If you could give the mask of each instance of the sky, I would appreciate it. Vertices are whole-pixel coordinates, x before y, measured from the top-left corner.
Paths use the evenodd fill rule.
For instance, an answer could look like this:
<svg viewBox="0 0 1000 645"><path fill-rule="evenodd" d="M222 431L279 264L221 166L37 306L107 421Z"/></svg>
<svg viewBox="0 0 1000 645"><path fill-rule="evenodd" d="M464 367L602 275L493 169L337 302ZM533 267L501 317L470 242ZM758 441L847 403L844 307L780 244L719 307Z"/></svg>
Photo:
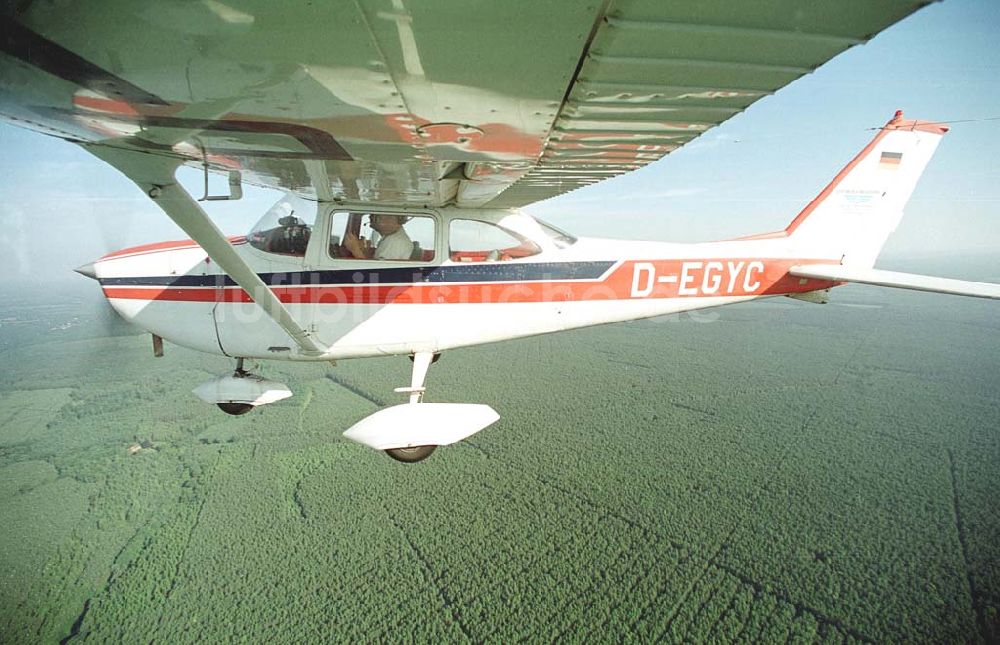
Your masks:
<svg viewBox="0 0 1000 645"><path fill-rule="evenodd" d="M908 117L953 123L909 202L902 224L887 245L878 265L890 269L893 257L993 255L1000 274L1000 60L996 27L1000 22L1000 3L995 0L946 0L917 12L867 43L850 50L667 157L635 172L524 209L577 235L686 242L707 241L782 229L874 135L898 108ZM71 270L117 248L168 239L187 237L126 178L70 143L0 123L0 269L6 275L41 281L79 279ZM244 234L280 193L247 186L243 201L209 203L208 212L227 234ZM182 169L178 178L194 195L200 196L202 176L196 169ZM214 178L215 192L225 192L224 178Z"/></svg>

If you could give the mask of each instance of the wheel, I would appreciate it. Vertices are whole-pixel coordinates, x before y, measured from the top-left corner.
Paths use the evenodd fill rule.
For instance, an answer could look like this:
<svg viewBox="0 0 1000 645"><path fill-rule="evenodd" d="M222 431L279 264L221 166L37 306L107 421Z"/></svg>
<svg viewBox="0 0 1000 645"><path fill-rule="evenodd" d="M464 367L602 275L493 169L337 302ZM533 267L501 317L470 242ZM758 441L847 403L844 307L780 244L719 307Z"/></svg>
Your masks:
<svg viewBox="0 0 1000 645"><path fill-rule="evenodd" d="M252 410L254 406L248 403L228 402L221 402L216 404L220 409L228 414L236 416L245 414Z"/></svg>
<svg viewBox="0 0 1000 645"><path fill-rule="evenodd" d="M426 445L404 448L386 449L385 453L394 460L405 463L415 463L425 459L433 453L437 446L435 445Z"/></svg>

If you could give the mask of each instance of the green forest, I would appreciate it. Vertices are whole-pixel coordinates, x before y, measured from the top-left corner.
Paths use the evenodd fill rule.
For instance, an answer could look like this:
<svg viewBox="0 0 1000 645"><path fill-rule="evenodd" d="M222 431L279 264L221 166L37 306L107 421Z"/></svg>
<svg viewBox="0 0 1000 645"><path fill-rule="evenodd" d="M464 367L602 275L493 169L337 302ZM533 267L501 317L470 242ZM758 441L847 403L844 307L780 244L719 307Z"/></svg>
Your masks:
<svg viewBox="0 0 1000 645"><path fill-rule="evenodd" d="M115 320L91 283L3 296L0 324L0 641L7 643L299 641L536 641L997 642L1000 637L1000 315L995 302L857 287L840 289L825 307L783 299L447 352L429 371L427 400L488 403L501 413L500 422L419 464L405 465L341 437L344 430L379 407L403 401L391 389L408 383L410 362L402 357L310 365L264 363L260 373L289 383L295 396L242 417L229 417L189 393L201 382L232 369L232 361L167 345L165 358L153 358L149 339Z"/></svg>

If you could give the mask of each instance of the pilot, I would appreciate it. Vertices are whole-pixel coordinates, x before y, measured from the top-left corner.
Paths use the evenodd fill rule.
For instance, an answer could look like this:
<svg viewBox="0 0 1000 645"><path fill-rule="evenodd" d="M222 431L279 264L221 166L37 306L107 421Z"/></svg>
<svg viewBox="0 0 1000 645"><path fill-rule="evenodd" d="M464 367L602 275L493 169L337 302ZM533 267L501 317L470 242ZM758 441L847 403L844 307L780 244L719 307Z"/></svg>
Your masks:
<svg viewBox="0 0 1000 645"><path fill-rule="evenodd" d="M349 232L345 237L343 245L356 259L399 260L410 260L414 247L403 226L407 218L402 216L383 214L372 214L370 218L370 223L373 229L381 235L381 239L373 253L363 245L357 236Z"/></svg>

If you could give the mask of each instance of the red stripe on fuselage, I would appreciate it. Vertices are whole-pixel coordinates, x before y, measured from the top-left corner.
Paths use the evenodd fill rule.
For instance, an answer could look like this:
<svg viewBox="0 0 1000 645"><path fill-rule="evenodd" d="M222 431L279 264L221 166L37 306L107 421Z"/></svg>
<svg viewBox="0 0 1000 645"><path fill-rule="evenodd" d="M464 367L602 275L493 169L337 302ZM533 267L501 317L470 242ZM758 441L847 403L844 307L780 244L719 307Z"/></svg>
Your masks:
<svg viewBox="0 0 1000 645"><path fill-rule="evenodd" d="M176 241L167 241L137 246L119 250L105 255L99 261L114 259L126 256L131 256L185 248L197 248L199 245L192 240L178 240ZM227 238L230 243L234 245L241 244L246 242L246 236L235 236Z"/></svg>
<svg viewBox="0 0 1000 645"><path fill-rule="evenodd" d="M425 282L409 284L376 284L275 286L271 289L283 303L294 304L487 304L714 297L744 297L806 292L835 286L833 282L788 276L790 266L831 262L827 260L777 259L692 259L679 260L625 261L603 281L476 282L472 283ZM239 287L198 288L159 286L108 286L103 291L108 298L188 302L251 302L250 297Z"/></svg>

